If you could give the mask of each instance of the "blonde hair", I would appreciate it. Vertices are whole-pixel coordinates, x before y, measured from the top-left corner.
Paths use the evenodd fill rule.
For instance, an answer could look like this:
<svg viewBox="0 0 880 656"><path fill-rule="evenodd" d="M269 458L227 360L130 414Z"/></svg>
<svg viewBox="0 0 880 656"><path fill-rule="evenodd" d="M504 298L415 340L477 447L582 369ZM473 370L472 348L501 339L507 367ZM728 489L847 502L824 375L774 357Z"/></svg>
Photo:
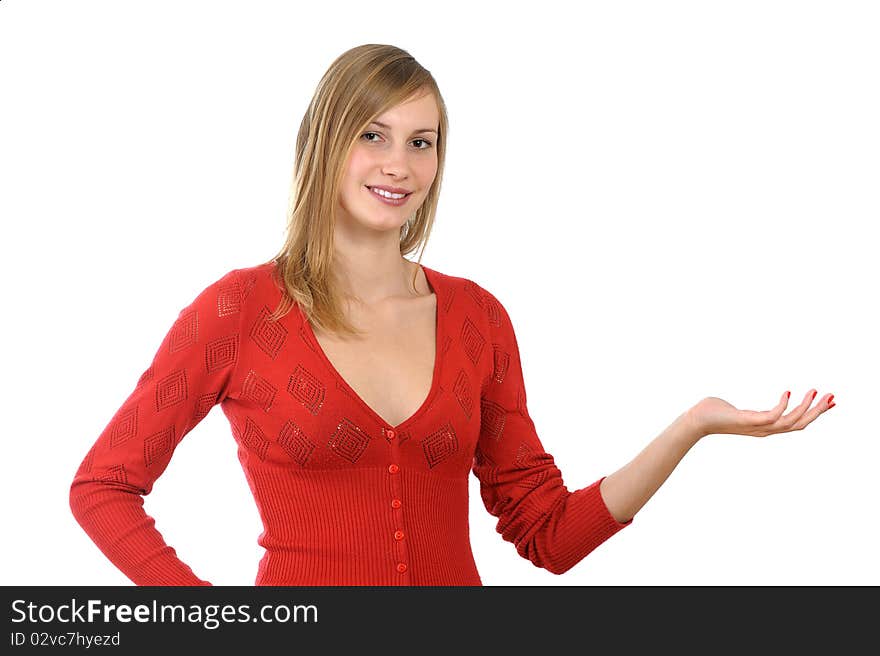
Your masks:
<svg viewBox="0 0 880 656"><path fill-rule="evenodd" d="M393 45L365 44L346 51L334 60L320 81L299 128L285 242L275 256L264 264L275 262L278 275L276 282L285 293L269 319L275 320L287 314L295 300L309 320L323 330L351 335L359 333L343 313L342 291L333 273L333 229L336 221L337 201L345 166L355 141L376 117L393 106L426 93L433 93L439 109L440 120L436 142L438 165L436 176L421 206L400 229L400 251L402 256L426 245L434 222L443 172L448 125L445 104L433 76L406 51Z"/></svg>

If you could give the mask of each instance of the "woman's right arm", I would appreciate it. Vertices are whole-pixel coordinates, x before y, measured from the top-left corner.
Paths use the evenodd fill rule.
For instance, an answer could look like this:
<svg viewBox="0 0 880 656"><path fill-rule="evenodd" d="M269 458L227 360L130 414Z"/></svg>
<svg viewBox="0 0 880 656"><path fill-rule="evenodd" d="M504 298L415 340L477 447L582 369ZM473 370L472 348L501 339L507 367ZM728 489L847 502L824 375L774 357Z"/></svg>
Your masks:
<svg viewBox="0 0 880 656"><path fill-rule="evenodd" d="M167 466L177 445L208 413L213 406L225 399L239 353L241 288L237 270L233 270L208 286L180 313L162 341L150 365L140 377L134 389L116 412L82 460L70 486L69 503L75 519L107 558L136 585L178 586L211 584L197 576L166 542L143 507L144 499Z"/></svg>

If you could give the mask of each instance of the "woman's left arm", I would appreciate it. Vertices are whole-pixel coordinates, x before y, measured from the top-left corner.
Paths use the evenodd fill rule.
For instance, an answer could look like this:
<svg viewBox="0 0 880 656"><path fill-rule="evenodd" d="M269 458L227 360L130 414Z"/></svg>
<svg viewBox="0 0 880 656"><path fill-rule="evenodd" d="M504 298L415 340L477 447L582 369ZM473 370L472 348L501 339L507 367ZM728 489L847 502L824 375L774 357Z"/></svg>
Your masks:
<svg viewBox="0 0 880 656"><path fill-rule="evenodd" d="M629 521L645 504L665 481L691 447L704 437L711 434L739 434L759 437L802 429L834 405L833 394L823 398L814 408L809 408L817 392L811 391L805 397L801 404L783 417L789 398L789 392L785 393L775 408L765 411L740 410L720 398L707 397L682 414L631 461L613 474L606 476L600 485L601 495L610 513L619 522Z"/></svg>

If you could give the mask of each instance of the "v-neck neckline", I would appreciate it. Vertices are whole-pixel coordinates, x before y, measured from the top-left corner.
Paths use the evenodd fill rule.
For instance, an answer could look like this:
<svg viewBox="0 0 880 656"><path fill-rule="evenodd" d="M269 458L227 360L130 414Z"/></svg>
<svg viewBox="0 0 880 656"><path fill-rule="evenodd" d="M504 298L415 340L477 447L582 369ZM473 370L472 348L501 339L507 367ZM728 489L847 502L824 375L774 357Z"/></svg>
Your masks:
<svg viewBox="0 0 880 656"><path fill-rule="evenodd" d="M314 349L337 382L364 410L371 417L383 427L390 428L398 432L418 420L431 404L439 387L440 374L442 361L441 353L442 335L442 325L440 309L442 292L437 281L436 272L422 264L417 263L424 273L427 283L436 297L435 318L435 348L432 381L427 395L419 407L408 417L396 425L386 420L363 399L346 380L332 363L318 340L310 323L301 308L297 305L306 334L313 343Z"/></svg>

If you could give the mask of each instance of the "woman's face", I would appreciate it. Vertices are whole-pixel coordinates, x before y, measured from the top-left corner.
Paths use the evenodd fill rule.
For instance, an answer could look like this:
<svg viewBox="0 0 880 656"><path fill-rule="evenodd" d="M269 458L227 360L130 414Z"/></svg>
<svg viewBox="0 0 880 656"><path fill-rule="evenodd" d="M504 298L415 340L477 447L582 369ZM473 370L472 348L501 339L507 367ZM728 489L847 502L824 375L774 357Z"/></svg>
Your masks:
<svg viewBox="0 0 880 656"><path fill-rule="evenodd" d="M428 93L398 105L378 116L356 140L348 161L340 193L340 221L379 231L393 230L396 237L400 227L421 206L437 172L438 162L436 144L439 125L439 111L434 95ZM377 186L401 189L407 194L403 199L386 202L371 189Z"/></svg>

